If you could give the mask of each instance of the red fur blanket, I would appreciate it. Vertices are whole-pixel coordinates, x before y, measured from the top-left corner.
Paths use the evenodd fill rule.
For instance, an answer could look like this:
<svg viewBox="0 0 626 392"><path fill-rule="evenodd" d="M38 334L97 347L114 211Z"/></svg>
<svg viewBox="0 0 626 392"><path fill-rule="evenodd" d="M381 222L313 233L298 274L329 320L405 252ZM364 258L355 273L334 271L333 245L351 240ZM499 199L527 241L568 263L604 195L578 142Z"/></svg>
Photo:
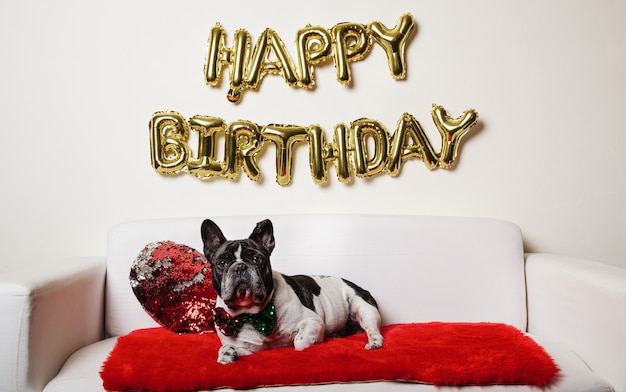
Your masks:
<svg viewBox="0 0 626 392"><path fill-rule="evenodd" d="M216 334L176 334L164 328L138 330L120 338L102 367L101 374L104 388L109 391L138 390L165 391L187 391L224 388L244 389L263 386L362 382L383 380L452 385L526 384L546 387L560 371L546 351L529 337L511 326L494 323L434 323L397 324L384 327L382 331L385 338L384 348L377 350L365 350L366 336L362 333L345 338L329 338L323 343L299 352L290 347L275 349L240 358L235 364L223 365L216 362L220 342Z"/></svg>

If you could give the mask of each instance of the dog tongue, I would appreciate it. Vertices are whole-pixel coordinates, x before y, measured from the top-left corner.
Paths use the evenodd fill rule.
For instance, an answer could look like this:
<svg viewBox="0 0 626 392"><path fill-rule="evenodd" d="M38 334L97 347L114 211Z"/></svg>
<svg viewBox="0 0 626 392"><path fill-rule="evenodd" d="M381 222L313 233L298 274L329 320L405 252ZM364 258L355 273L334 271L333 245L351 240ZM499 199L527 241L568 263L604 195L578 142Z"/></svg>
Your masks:
<svg viewBox="0 0 626 392"><path fill-rule="evenodd" d="M245 299L245 298L250 296L250 289L246 287L241 287L237 289L236 296L238 300Z"/></svg>
<svg viewBox="0 0 626 392"><path fill-rule="evenodd" d="M253 305L251 289L245 286L241 286L243 287L239 287L236 291L236 299L235 301L237 306L242 307L248 307L252 305Z"/></svg>

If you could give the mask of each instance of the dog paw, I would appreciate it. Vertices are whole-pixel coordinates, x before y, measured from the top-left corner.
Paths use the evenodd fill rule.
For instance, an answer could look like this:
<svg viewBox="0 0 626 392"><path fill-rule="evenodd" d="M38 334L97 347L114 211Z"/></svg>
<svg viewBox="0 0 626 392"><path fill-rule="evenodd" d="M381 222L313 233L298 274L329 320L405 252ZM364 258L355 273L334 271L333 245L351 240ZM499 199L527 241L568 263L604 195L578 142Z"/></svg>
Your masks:
<svg viewBox="0 0 626 392"><path fill-rule="evenodd" d="M374 349L378 349L383 347L383 340L384 340L382 336L376 336L371 338L365 346L365 349L369 350Z"/></svg>
<svg viewBox="0 0 626 392"><path fill-rule="evenodd" d="M295 350L300 351L301 351L313 345L318 343L314 336L309 336L297 335L295 339L294 340L294 346Z"/></svg>
<svg viewBox="0 0 626 392"><path fill-rule="evenodd" d="M313 345L320 343L324 340L324 326L319 320L315 319L306 319L301 325L295 337L293 342L294 346L297 351L301 351Z"/></svg>
<svg viewBox="0 0 626 392"><path fill-rule="evenodd" d="M236 348L233 346L222 346L219 351L218 353L218 357L217 362L218 362L222 364L228 364L236 362L238 356Z"/></svg>

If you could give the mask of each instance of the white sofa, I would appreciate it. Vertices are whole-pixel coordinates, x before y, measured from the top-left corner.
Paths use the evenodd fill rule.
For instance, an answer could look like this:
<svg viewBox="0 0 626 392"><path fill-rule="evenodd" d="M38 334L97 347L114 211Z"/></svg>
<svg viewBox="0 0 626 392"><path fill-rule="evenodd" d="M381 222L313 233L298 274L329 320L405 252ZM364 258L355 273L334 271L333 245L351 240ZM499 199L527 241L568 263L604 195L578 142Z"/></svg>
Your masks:
<svg viewBox="0 0 626 392"><path fill-rule="evenodd" d="M626 270L602 264L552 254L524 254L522 236L518 226L504 221L479 218L363 215L280 215L272 216L211 217L230 239L247 237L257 221L269 217L274 223L276 246L272 259L274 268L284 273L330 274L345 277L367 288L377 298L384 324L435 321L497 322L512 325L529 334L551 355L562 372L547 391L626 391ZM137 329L158 326L141 307L130 288L128 277L131 263L146 244L153 241L170 240L202 250L199 229L202 218L152 220L123 223L110 230L106 257L80 258L46 265L44 269L16 271L0 279L0 391L86 392L103 390L99 372L118 337ZM308 387L282 387L277 390L434 391L538 391L536 386L498 386L436 387L432 385L388 382L383 386L379 383L329 385Z"/></svg>

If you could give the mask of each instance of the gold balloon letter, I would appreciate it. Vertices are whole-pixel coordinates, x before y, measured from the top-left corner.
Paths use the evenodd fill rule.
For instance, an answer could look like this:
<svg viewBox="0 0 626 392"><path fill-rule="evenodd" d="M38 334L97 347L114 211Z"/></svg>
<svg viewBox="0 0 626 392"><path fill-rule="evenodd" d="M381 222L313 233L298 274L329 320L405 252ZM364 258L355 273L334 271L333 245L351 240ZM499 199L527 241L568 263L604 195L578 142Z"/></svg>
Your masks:
<svg viewBox="0 0 626 392"><path fill-rule="evenodd" d="M327 30L320 27L313 27L309 26L298 31L296 40L297 46L298 60L300 75L300 82L303 88L311 88L315 86L314 70L313 66L325 60L330 57L332 48L332 38L330 34Z"/></svg>
<svg viewBox="0 0 626 392"><path fill-rule="evenodd" d="M298 82L293 64L279 36L272 29L266 29L258 40L253 53L246 76L246 83L248 88L256 89L260 80L265 74L272 73L281 74L285 80L289 85L294 85ZM273 62L269 60L272 50L277 61Z"/></svg>
<svg viewBox="0 0 626 392"><path fill-rule="evenodd" d="M394 78L399 79L405 78L406 74L405 48L408 39L415 26L414 18L410 14L406 14L401 17L396 26L392 29L388 29L379 22L374 22L370 24L369 28L372 33L374 39L378 44L382 46L386 53L391 73Z"/></svg>
<svg viewBox="0 0 626 392"><path fill-rule="evenodd" d="M327 163L334 163L339 182L350 182L352 174L351 153L354 149L351 134L345 124L338 124L335 129L333 142L327 144L324 131L317 125L309 127L309 153L311 173L313 179L316 184L326 183L327 179Z"/></svg>
<svg viewBox="0 0 626 392"><path fill-rule="evenodd" d="M313 181L317 184L325 183L327 180L327 173L325 161L329 156L329 150L326 145L325 138L325 133L318 124L310 127L308 131L309 145L309 158L311 174Z"/></svg>
<svg viewBox="0 0 626 392"><path fill-rule="evenodd" d="M372 176L386 171L390 176L397 176L403 163L410 159L422 160L429 170L437 168L450 169L454 164L462 138L478 120L478 114L472 109L467 110L457 119L450 117L442 106L433 105L432 114L433 120L441 136L441 150L437 153L420 125L412 115L404 113L398 122L394 135L390 136L384 126L376 120L364 118L353 121L349 127L344 124L335 125L333 141L327 143L324 131L319 125L304 126L271 124L263 126L247 121L236 121L228 125L218 117L196 115L187 121L177 112L156 112L150 121L151 155L152 166L159 174L172 174L187 172L202 179L217 177L237 179L242 169L250 179L256 181L261 173L256 160L266 141L275 144L276 182L280 185L288 185L292 181L295 146L304 142L308 143L310 172L314 182L319 185L327 181L327 165L334 164L339 182L349 182L354 174L360 178ZM193 157L188 142L190 129L198 133L197 157ZM224 160L220 162L217 158L220 141L223 141Z"/></svg>
<svg viewBox="0 0 626 392"><path fill-rule="evenodd" d="M414 158L421 159L428 169L432 170L438 166L438 158L431 144L421 126L412 115L405 113L398 122L397 127L391 145L390 159L387 169L390 175L395 176L398 174L402 163L409 159Z"/></svg>
<svg viewBox="0 0 626 392"><path fill-rule="evenodd" d="M351 82L351 73L348 62L352 61L357 61L362 59L367 54L371 47L371 37L367 34L366 27L360 24L350 23L342 23L334 26L332 32L335 48L334 52L335 64L337 75L337 79L340 83L347 84Z"/></svg>
<svg viewBox="0 0 626 392"><path fill-rule="evenodd" d="M442 146L439 159L439 166L445 169L451 168L456 158L459 145L461 139L478 120L478 116L474 110L465 111L459 118L455 119L451 118L443 107L438 105L433 105L432 114L434 122L442 137Z"/></svg>
<svg viewBox="0 0 626 392"><path fill-rule="evenodd" d="M218 176L223 174L223 165L215 159L217 147L217 135L225 133L225 124L223 120L219 118L206 116L194 116L189 121L192 130L198 132L198 150L196 159L190 159L188 163L188 170L191 174L201 178L208 178L214 176Z"/></svg>
<svg viewBox="0 0 626 392"><path fill-rule="evenodd" d="M390 157L387 168L388 173L393 176L397 175L403 162L409 159L414 158L421 159L429 170L439 167L445 169L451 169L454 163L461 139L479 119L475 110L471 109L467 110L457 119L451 119L443 107L434 104L431 113L436 127L441 135L442 143L440 153L437 154L420 125L411 114L405 113L399 121L391 145Z"/></svg>
<svg viewBox="0 0 626 392"><path fill-rule="evenodd" d="M240 98L243 90L248 88L244 81L247 63L249 63L250 54L251 38L247 31L243 30L239 30L235 32L233 47L230 53L230 57L232 64L230 75L230 88L227 95L227 99L232 102L237 102Z"/></svg>
<svg viewBox="0 0 626 392"><path fill-rule="evenodd" d="M293 151L295 144L302 142L307 140L307 133L306 128L293 125L268 125L262 129L262 136L276 145L276 180L279 185L288 185L291 181L293 170L292 166L293 160Z"/></svg>
<svg viewBox="0 0 626 392"><path fill-rule="evenodd" d="M215 86L219 82L223 62L220 59L220 54L224 46L224 28L219 24L217 24L212 28L210 37L209 37L207 53L204 69L205 75L205 80L208 85Z"/></svg>
<svg viewBox="0 0 626 392"><path fill-rule="evenodd" d="M237 121L232 123L229 128L228 134L232 142L227 150L228 156L234 156L238 158L233 161L233 167L229 167L230 172L237 173L240 165L250 180L257 181L260 176L260 170L256 161L256 155L262 147L261 137L261 133L257 124L247 121Z"/></svg>
<svg viewBox="0 0 626 392"><path fill-rule="evenodd" d="M174 112L160 112L155 114L150 122L151 136L151 159L153 168L160 174L174 174L186 168L189 155L189 148L186 142L189 136L189 128L187 123L183 117L178 113Z"/></svg>
<svg viewBox="0 0 626 392"><path fill-rule="evenodd" d="M404 14L400 18L395 27L390 29L379 22L373 22L368 25L348 22L338 24L329 29L309 25L297 31L295 42L296 46L297 63L294 64L280 37L270 28L265 29L252 49L250 34L244 29L236 30L231 48L225 47L225 33L223 27L218 23L212 28L207 45L207 53L204 66L204 75L207 85L217 86L220 81L223 65L230 66L230 83L227 99L232 102L238 102L246 90L258 88L264 76L270 74L280 75L289 86L311 89L315 86L314 67L329 59L334 61L338 81L343 84L351 84L350 62L360 61L368 54L374 41L385 50L389 68L394 79L404 78L406 73L405 49L415 25L413 18L410 14Z"/></svg>
<svg viewBox="0 0 626 392"><path fill-rule="evenodd" d="M388 147L388 134L385 128L378 121L367 119L360 119L351 124L354 133L355 145L355 163L356 175L359 177L368 177L379 173L385 169L387 161ZM367 140L370 136L374 142L375 152L374 157L368 158Z"/></svg>

